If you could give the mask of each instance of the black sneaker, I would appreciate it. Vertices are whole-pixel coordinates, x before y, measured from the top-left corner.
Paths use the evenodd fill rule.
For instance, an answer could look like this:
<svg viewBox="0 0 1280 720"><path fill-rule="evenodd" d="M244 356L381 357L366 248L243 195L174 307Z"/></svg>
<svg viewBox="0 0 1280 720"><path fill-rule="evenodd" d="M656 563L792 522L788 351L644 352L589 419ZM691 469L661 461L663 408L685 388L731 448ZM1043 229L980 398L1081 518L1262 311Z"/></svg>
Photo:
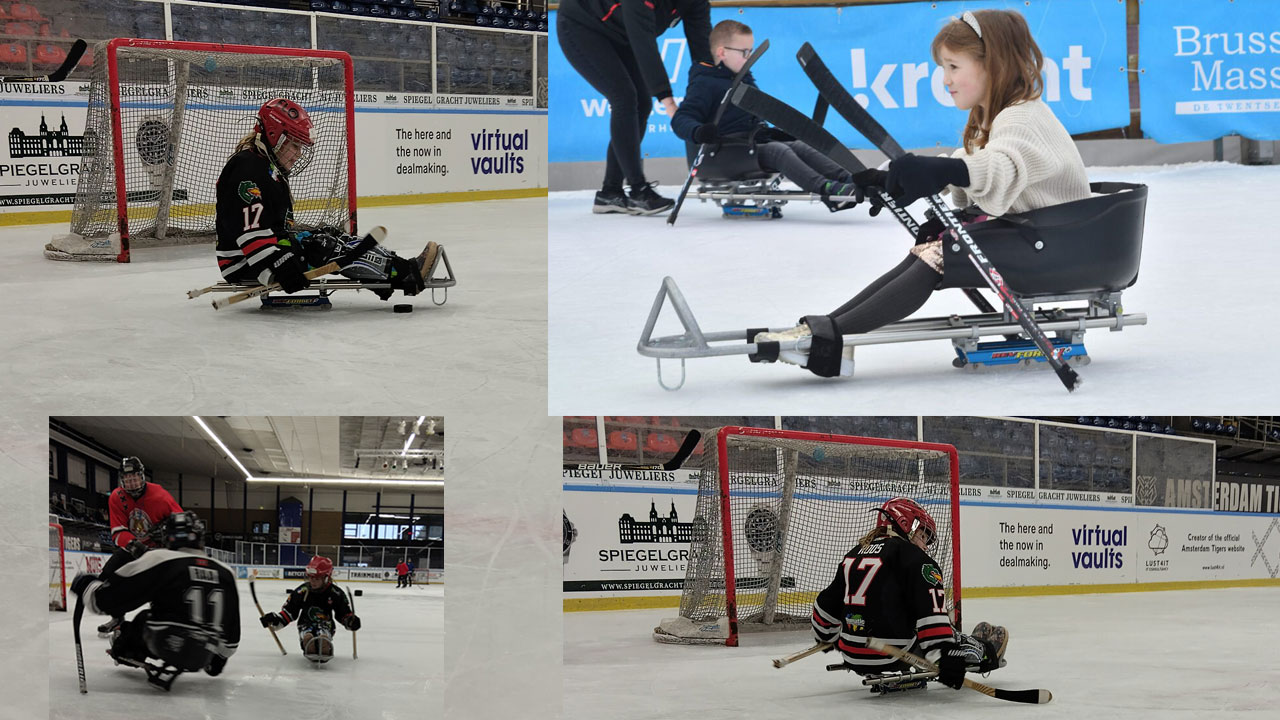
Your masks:
<svg viewBox="0 0 1280 720"><path fill-rule="evenodd" d="M657 183L652 182L630 189L630 201L635 213L641 215L653 215L667 211L675 205L674 200L659 195L653 188Z"/></svg>
<svg viewBox="0 0 1280 720"><path fill-rule="evenodd" d="M592 213L597 214L613 213L634 214L631 202L624 192L620 189L605 189L598 191L595 195Z"/></svg>

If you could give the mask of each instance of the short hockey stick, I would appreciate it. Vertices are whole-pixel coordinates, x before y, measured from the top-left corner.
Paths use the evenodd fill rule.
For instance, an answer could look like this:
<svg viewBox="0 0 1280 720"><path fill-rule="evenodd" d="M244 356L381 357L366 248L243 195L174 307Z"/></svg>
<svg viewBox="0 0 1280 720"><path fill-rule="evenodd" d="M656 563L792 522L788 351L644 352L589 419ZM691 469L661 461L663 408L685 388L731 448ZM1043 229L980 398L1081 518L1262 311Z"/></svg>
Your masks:
<svg viewBox="0 0 1280 720"><path fill-rule="evenodd" d="M25 82L60 82L66 78L80 60L87 48L86 40L77 39L69 49L67 56L59 67L53 72L47 75L29 76L5 76L0 78L0 82L10 83Z"/></svg>
<svg viewBox="0 0 1280 720"><path fill-rule="evenodd" d="M254 582L256 578L256 569L251 573L249 585L253 599L260 616L265 615L258 600ZM281 652L284 655L288 655L284 648L278 637L275 629L271 627L267 627Z"/></svg>
<svg viewBox="0 0 1280 720"><path fill-rule="evenodd" d="M80 694L87 694L87 689L80 629L81 620L83 615L84 607L82 596L77 593L77 597L73 620L73 630L75 645L79 687Z"/></svg>
<svg viewBox="0 0 1280 720"><path fill-rule="evenodd" d="M310 280L338 271L383 241L387 235L385 227L379 225L370 230L356 246L334 261L306 272L305 277ZM278 291L282 289L278 283L270 283L222 298L213 300L212 305L215 310L271 292ZM189 292L189 297L196 297Z"/></svg>
<svg viewBox="0 0 1280 720"><path fill-rule="evenodd" d="M929 204L960 244L983 279L1001 300L1010 316L1017 321L1025 334L1033 341L1069 392L1077 388L1081 381L1077 373L1063 361L1060 349L1054 346L1031 314L1008 286L1001 275L946 204L936 194L926 198ZM830 102L844 94L850 101L832 102L832 107L848 122L892 160L899 158L906 154L902 147L860 104L853 100L822 62L811 45L806 42L797 54L797 58L822 95Z"/></svg>
<svg viewBox="0 0 1280 720"><path fill-rule="evenodd" d="M963 682L964 687L1001 700L1032 704L1043 704L1052 700L1052 693L1045 689L1019 690L1007 690L991 687L974 681L966 677ZM937 672L940 668L927 660L876 638L868 638L867 646L909 663L922 670Z"/></svg>
<svg viewBox="0 0 1280 720"><path fill-rule="evenodd" d="M731 97L734 104L780 129L817 150L851 174L856 174L867 169L847 147L821 125L785 103L752 86L744 86ZM889 209L896 219L913 238L918 238L920 226L888 193L880 189L878 195L880 204ZM992 313L996 310L976 289L966 288L965 293L981 313ZM831 100L825 96L819 87L820 99L831 105Z"/></svg>
<svg viewBox="0 0 1280 720"><path fill-rule="evenodd" d="M358 659L358 654L357 641L358 631L352 631L353 651L353 659ZM355 615L354 604L354 591L349 598L349 602L352 614Z"/></svg>
<svg viewBox="0 0 1280 720"><path fill-rule="evenodd" d="M766 39L756 48L740 69L734 76L713 117L711 124L717 126L728 104L731 95L755 63L767 50L770 42ZM702 143L695 157L686 180L671 212L667 219L669 226L674 224L699 167L704 160L708 143Z"/></svg>
<svg viewBox="0 0 1280 720"><path fill-rule="evenodd" d="M779 658L772 660L772 663L775 668L780 668L816 653L821 652L833 647L834 643L816 643L816 644L804 650Z"/></svg>
<svg viewBox="0 0 1280 720"><path fill-rule="evenodd" d="M695 429L689 431L679 449L666 461L660 464L599 464L563 463L563 470L585 470L608 469L633 470L663 470L670 471L680 469L688 457L692 454L701 438L701 432Z"/></svg>

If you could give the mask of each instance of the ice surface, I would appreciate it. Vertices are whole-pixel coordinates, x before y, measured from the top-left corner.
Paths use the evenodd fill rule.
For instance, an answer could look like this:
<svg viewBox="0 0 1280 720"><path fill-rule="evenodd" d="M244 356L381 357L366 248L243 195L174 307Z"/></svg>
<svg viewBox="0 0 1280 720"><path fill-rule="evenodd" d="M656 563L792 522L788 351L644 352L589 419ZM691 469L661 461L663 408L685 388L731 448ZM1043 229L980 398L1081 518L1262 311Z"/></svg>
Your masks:
<svg viewBox="0 0 1280 720"><path fill-rule="evenodd" d="M853 673L824 671L825 665L839 660L821 653L776 670L769 661L812 645L810 632L782 632L745 635L740 647L662 645L651 640L652 627L676 609L567 613L565 617L565 717L586 720L605 717L617 720L779 718L981 719L1032 714L1038 718L1273 718L1280 696L1276 680L1280 646L1264 638L1280 637L1280 622L1274 610L1280 600L1280 588L1224 589L964 600L965 630L983 619L1009 627L1008 666L976 680L1005 689L1047 688L1054 694L1051 703L1033 709L965 690L955 691L932 682L926 690L887 696L872 696Z"/></svg>
<svg viewBox="0 0 1280 720"><path fill-rule="evenodd" d="M549 409L554 414L601 414L625 411L640 414L959 414L1072 414L1185 413L1188 408L1230 407L1262 411L1280 401L1280 386L1273 382L1274 339L1262 319L1280 309L1274 269L1280 262L1280 244L1266 241L1270 226L1258 219L1277 206L1280 166L1248 167L1218 162L1176 166L1092 168L1090 179L1142 182L1150 186L1141 274L1135 286L1124 292L1125 311L1147 313L1150 324L1113 333L1098 329L1085 335L1093 363L1078 370L1085 384L1069 395L1048 369L971 372L952 369L949 341L859 347L853 379L824 380L794 366L753 364L740 356L688 360L688 383L678 392L664 392L655 381L655 361L635 352L644 321L664 276L674 277L705 332L791 325L801 315L829 312L904 258L911 241L887 212L871 219L861 207L835 214L818 204L791 203L777 221L729 220L713 204L687 203L673 229L663 219L590 214L591 192L550 194ZM974 312L962 292L951 290L935 294L915 317ZM674 313L667 307L654 335L679 334ZM679 361L666 360L663 369L670 382L679 378ZM923 217L923 200L910 208L915 218ZM661 192L674 197L679 188L668 186Z"/></svg>
<svg viewBox="0 0 1280 720"><path fill-rule="evenodd" d="M42 257L43 245L65 224L0 228L0 303L5 319L0 326L0 374L13 381L0 409L21 408L34 414L272 414L359 414L391 397L432 414L482 387L497 395L541 387L545 364L545 266L546 200L532 198L361 209L360 226L385 225L390 232L386 245L403 255L416 256L429 239L444 244L458 279L444 306L433 307L429 293L383 302L369 292L340 291L334 295L328 311L261 311L254 300L216 311L210 305L211 294L188 300L187 290L208 286L219 279L211 247L181 247L137 251L131 264L53 262ZM392 314L391 303L413 303L413 314Z"/></svg>
<svg viewBox="0 0 1280 720"><path fill-rule="evenodd" d="M182 673L167 693L148 685L143 670L115 664L105 653L109 641L98 638L95 629L105 618L85 612L81 629L88 693L79 695L72 628L73 612L49 612L49 683L50 717L59 719L130 720L147 717L227 719L300 717L312 720L378 719L405 720L438 717L443 707L444 585L435 585L396 589L393 584L351 583L344 587L364 590L363 596L355 599L355 608L363 623L358 635L358 659L352 659L352 634L339 627L335 633L335 657L321 666L303 659L294 623L278 633L288 655L281 655L268 631L261 627L246 580L237 582L241 617L241 645L219 677L199 673ZM293 581L264 580L255 583L265 612L277 611Z"/></svg>

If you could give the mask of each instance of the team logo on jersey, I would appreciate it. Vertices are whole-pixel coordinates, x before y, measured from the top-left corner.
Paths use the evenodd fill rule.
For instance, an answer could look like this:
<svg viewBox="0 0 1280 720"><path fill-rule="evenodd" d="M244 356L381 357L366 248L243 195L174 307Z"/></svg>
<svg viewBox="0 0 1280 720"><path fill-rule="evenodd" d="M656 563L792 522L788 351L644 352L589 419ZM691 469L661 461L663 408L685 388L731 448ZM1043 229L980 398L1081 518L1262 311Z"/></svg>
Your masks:
<svg viewBox="0 0 1280 720"><path fill-rule="evenodd" d="M141 541L148 535L151 530L153 525L150 519L145 512L138 508L129 513L127 524L129 532Z"/></svg>
<svg viewBox="0 0 1280 720"><path fill-rule="evenodd" d="M259 187L252 181L245 180L239 183L237 191L240 198L247 204L262 200L262 193Z"/></svg>
<svg viewBox="0 0 1280 720"><path fill-rule="evenodd" d="M931 564L926 564L922 566L921 572L924 578L928 583L938 586L943 585L943 578L941 573L937 567Z"/></svg>
<svg viewBox="0 0 1280 720"><path fill-rule="evenodd" d="M862 631L866 629L866 622L862 615L858 614L850 614L845 617L845 622L849 631L854 632Z"/></svg>

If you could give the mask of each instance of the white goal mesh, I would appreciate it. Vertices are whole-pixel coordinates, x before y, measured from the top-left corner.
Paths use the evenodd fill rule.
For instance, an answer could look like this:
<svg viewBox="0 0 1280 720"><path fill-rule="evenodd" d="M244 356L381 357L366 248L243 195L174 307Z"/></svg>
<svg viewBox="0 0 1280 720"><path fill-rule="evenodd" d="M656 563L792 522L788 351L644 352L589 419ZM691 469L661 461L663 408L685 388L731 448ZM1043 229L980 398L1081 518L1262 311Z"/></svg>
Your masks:
<svg viewBox="0 0 1280 720"><path fill-rule="evenodd" d="M116 38L95 46L82 161L69 235L58 237L45 250L51 259L95 259L128 261L130 247L207 241L215 237L215 182L239 141L253 129L257 110L268 98L287 97L306 109L313 123L314 152L309 166L289 179L298 229L332 227L354 233L354 102L351 58L343 52Z"/></svg>
<svg viewBox="0 0 1280 720"><path fill-rule="evenodd" d="M707 447L696 460L700 481L680 618L662 623L654 638L664 642L720 642L736 646L738 631L807 627L814 597L832 581L839 561L876 523L875 509L890 498L902 496L916 500L930 513L938 527L937 543L929 549L946 577L950 601L959 608L958 465L954 448L944 445L756 428L725 427L703 436Z"/></svg>

